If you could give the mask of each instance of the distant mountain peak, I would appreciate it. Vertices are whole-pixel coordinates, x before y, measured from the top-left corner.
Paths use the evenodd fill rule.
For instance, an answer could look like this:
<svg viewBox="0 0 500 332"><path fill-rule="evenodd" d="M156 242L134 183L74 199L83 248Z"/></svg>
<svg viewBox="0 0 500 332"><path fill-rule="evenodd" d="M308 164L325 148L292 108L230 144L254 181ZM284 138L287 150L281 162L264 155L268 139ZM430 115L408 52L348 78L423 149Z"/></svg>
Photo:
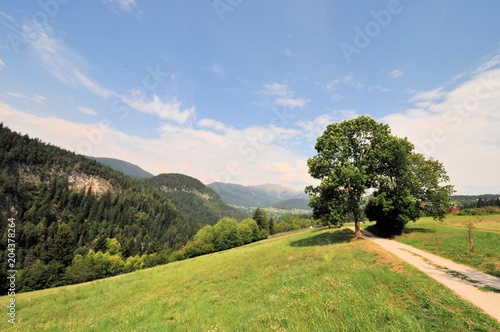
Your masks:
<svg viewBox="0 0 500 332"><path fill-rule="evenodd" d="M112 168L117 171L124 173L124 174L134 178L145 179L153 177L154 175L148 172L136 165L126 161L118 159L105 157L94 157L88 156L88 158L93 159Z"/></svg>

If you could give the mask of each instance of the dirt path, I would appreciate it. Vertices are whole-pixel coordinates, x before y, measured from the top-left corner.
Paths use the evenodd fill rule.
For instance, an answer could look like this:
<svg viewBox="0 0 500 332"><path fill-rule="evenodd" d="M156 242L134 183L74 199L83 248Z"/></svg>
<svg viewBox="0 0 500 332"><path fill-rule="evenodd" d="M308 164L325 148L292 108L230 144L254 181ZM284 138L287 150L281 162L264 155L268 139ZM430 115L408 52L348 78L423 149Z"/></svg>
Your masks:
<svg viewBox="0 0 500 332"><path fill-rule="evenodd" d="M469 301L500 322L500 282L500 278L485 274L471 268L407 245L393 240L380 238L365 230L362 230L363 236L379 245L383 248L409 263L452 290L462 297ZM494 288L498 292L480 290L479 287Z"/></svg>

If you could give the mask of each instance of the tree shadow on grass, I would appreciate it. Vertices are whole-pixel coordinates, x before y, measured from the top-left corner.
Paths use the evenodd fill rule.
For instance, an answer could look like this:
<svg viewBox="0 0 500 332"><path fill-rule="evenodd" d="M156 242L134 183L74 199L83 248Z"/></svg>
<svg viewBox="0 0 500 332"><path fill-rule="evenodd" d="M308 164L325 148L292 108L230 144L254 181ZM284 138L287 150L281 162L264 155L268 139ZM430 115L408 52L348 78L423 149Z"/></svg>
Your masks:
<svg viewBox="0 0 500 332"><path fill-rule="evenodd" d="M405 228L405 231L404 229L403 234L420 233L435 233L436 229L422 228L417 227L415 228L411 227L413 228Z"/></svg>
<svg viewBox="0 0 500 332"><path fill-rule="evenodd" d="M397 235L384 233L384 231L377 228L377 225L371 225L365 228L365 229L370 232L377 236L384 238L394 239ZM435 229L432 229L420 227L413 227L411 228L405 227L401 235L409 234L414 233L435 233Z"/></svg>
<svg viewBox="0 0 500 332"><path fill-rule="evenodd" d="M343 243L350 242L354 237L354 232L348 229L336 230L338 231L327 232L316 235L309 238L299 240L291 242L289 246L296 247L303 247L320 246L324 246L339 243Z"/></svg>

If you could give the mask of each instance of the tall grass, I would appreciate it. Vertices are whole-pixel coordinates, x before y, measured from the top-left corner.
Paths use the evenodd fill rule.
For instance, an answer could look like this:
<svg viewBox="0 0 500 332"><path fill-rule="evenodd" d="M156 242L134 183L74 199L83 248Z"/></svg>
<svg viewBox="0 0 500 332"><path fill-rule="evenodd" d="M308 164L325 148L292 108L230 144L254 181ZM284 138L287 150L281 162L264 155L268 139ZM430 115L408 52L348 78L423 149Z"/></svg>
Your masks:
<svg viewBox="0 0 500 332"><path fill-rule="evenodd" d="M89 283L16 295L18 326L9 326L5 317L0 323L0 330L5 331L417 331L458 331L470 329L481 331L500 331L500 324L415 269L403 263L369 241L352 241L353 233L348 230L319 230L267 240L230 250ZM5 309L8 298L1 297L0 303Z"/></svg>

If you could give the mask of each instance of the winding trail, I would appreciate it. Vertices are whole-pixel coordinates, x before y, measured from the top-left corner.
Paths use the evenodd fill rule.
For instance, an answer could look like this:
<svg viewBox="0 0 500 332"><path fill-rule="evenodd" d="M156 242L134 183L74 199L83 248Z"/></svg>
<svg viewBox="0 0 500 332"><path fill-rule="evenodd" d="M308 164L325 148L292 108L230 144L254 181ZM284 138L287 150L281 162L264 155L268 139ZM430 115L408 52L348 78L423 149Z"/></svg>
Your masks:
<svg viewBox="0 0 500 332"><path fill-rule="evenodd" d="M465 299L469 301L500 322L500 278L483 273L471 268L413 247L393 240L381 238L366 230L362 230L363 236L379 245L386 250L397 256L408 263L414 266L445 286L449 288ZM479 287L494 288L498 292L480 290ZM349 228L354 231L354 227Z"/></svg>

